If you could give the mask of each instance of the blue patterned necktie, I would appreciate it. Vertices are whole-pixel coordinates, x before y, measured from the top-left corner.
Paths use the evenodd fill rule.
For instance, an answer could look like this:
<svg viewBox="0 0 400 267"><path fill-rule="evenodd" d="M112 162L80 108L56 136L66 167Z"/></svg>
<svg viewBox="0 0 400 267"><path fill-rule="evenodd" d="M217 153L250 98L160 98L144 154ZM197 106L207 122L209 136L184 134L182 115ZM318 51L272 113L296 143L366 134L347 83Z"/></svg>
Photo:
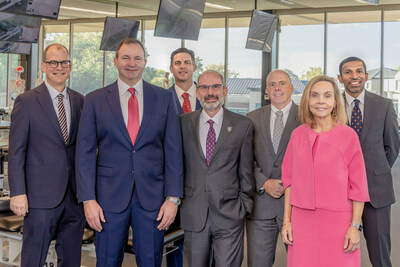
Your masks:
<svg viewBox="0 0 400 267"><path fill-rule="evenodd" d="M354 107L352 111L351 118L351 127L355 130L358 135L359 137L363 129L362 128L363 124L361 110L360 112L359 106L359 102L361 102L357 99L354 99Z"/></svg>

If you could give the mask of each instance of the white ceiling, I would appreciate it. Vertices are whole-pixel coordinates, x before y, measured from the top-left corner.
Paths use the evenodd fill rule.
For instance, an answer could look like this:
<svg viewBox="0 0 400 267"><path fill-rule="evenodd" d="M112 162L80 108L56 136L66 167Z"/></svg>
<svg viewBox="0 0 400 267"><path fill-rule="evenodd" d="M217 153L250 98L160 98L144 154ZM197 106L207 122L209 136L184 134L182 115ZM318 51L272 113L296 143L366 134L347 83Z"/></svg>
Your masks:
<svg viewBox="0 0 400 267"><path fill-rule="evenodd" d="M116 2L118 2L118 9L119 17L130 16L136 16L157 15L157 11L159 6L160 0L62 0L61 5L59 19L94 18L98 18L108 16L115 16L116 8ZM257 0L257 9L261 10L278 9L282 10L299 9L305 8L309 9L322 8L347 7L352 7L369 6L369 4L361 3L356 0ZM233 8L229 10L224 10L207 7L205 9L205 13L232 11L248 11L255 8L255 0L207 0L207 3L220 5ZM380 0L380 6L385 5L400 4L400 0ZM67 8L76 8L84 10L72 10ZM107 12L105 13L95 13L97 12Z"/></svg>

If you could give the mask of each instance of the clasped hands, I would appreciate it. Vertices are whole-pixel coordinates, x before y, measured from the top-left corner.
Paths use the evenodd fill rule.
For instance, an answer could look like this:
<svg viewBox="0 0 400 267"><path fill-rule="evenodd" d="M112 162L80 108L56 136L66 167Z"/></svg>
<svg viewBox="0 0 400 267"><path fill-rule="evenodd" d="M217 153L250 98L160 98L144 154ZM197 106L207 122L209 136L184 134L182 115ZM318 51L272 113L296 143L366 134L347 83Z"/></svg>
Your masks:
<svg viewBox="0 0 400 267"><path fill-rule="evenodd" d="M280 179L270 179L266 180L262 187L264 188L266 193L273 198L280 198L284 193L284 188Z"/></svg>

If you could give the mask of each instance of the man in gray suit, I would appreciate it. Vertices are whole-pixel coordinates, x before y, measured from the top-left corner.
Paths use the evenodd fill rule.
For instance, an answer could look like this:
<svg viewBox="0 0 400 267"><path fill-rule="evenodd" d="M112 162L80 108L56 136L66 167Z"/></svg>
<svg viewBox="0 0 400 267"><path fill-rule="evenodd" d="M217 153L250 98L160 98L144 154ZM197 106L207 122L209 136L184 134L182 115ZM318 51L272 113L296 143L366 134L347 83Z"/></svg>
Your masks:
<svg viewBox="0 0 400 267"><path fill-rule="evenodd" d="M272 266L275 259L275 254L278 236L282 226L283 212L283 197L284 191L281 180L281 167L283 159L292 131L301 124L297 118L298 110L298 106L292 102L291 97L293 89L289 75L285 72L281 70L273 70L267 77L267 84L266 91L272 103L249 113L247 116L253 121L255 129L254 144L254 150L255 168L254 173L256 184L256 191L254 195L254 204L251 216L247 218L246 228L247 230L247 238L248 266Z"/></svg>
<svg viewBox="0 0 400 267"><path fill-rule="evenodd" d="M232 112L223 107L224 99L227 94L227 89L223 84L223 76L217 72L208 70L204 72L199 76L196 94L202 106L202 110L180 115L183 138L185 171L184 190L184 197L181 208L181 225L185 232L185 243L189 267L205 267L209 265L210 247L213 246L216 267L221 266L240 267L243 257L244 218L252 211L252 200L254 189L253 164L253 140L254 128L250 119Z"/></svg>
<svg viewBox="0 0 400 267"><path fill-rule="evenodd" d="M391 171L391 169L397 158L399 150L399 137L398 132L399 128L396 115L393 106L392 100L380 96L365 90L365 82L369 79L364 61L356 57L350 57L340 62L338 79L344 85L345 89L344 98L350 126L355 129L359 136L365 162L368 184L370 198L370 202L365 203L362 219L364 226L364 235L366 239L369 256L371 262L374 267L386 267L391 266L390 253L391 248L390 231L391 206L395 201ZM360 231L362 227L358 227Z"/></svg>

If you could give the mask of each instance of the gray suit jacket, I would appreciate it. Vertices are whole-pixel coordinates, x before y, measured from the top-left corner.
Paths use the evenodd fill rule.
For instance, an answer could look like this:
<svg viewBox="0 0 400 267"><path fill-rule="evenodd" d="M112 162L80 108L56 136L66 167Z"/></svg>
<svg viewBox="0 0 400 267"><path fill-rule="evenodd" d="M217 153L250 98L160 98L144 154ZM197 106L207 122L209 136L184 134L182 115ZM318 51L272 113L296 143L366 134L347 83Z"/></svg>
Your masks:
<svg viewBox="0 0 400 267"><path fill-rule="evenodd" d="M384 207L395 203L395 198L392 179L391 168L397 158L399 151L399 128L395 111L393 107L392 100L385 98L367 91L366 90L365 97L363 120L363 128L360 137L360 142L365 162L368 184L371 205L376 208Z"/></svg>
<svg viewBox="0 0 400 267"><path fill-rule="evenodd" d="M230 229L239 225L252 210L252 199L254 190L253 165L253 148L252 144L254 129L252 122L247 118L224 109L223 121L220 133L215 146L210 165L207 165L199 140L199 121L201 110L181 115L181 122L184 152L185 173L184 182L184 197L181 207L181 225L184 230L193 231L201 231L204 227L209 211L216 226L222 229Z"/></svg>
<svg viewBox="0 0 400 267"><path fill-rule="evenodd" d="M283 217L283 203L284 197L277 199L270 197L267 193L259 194L259 190L267 179L281 179L281 166L292 131L302 123L298 119L298 106L293 103L289 113L288 117L280 142L277 153L275 154L273 147L270 130L271 105L267 105L249 113L247 115L253 122L255 127L254 146L254 150L255 168L254 172L256 184L256 191L254 195L254 204L251 219L271 219L277 216L282 219Z"/></svg>

